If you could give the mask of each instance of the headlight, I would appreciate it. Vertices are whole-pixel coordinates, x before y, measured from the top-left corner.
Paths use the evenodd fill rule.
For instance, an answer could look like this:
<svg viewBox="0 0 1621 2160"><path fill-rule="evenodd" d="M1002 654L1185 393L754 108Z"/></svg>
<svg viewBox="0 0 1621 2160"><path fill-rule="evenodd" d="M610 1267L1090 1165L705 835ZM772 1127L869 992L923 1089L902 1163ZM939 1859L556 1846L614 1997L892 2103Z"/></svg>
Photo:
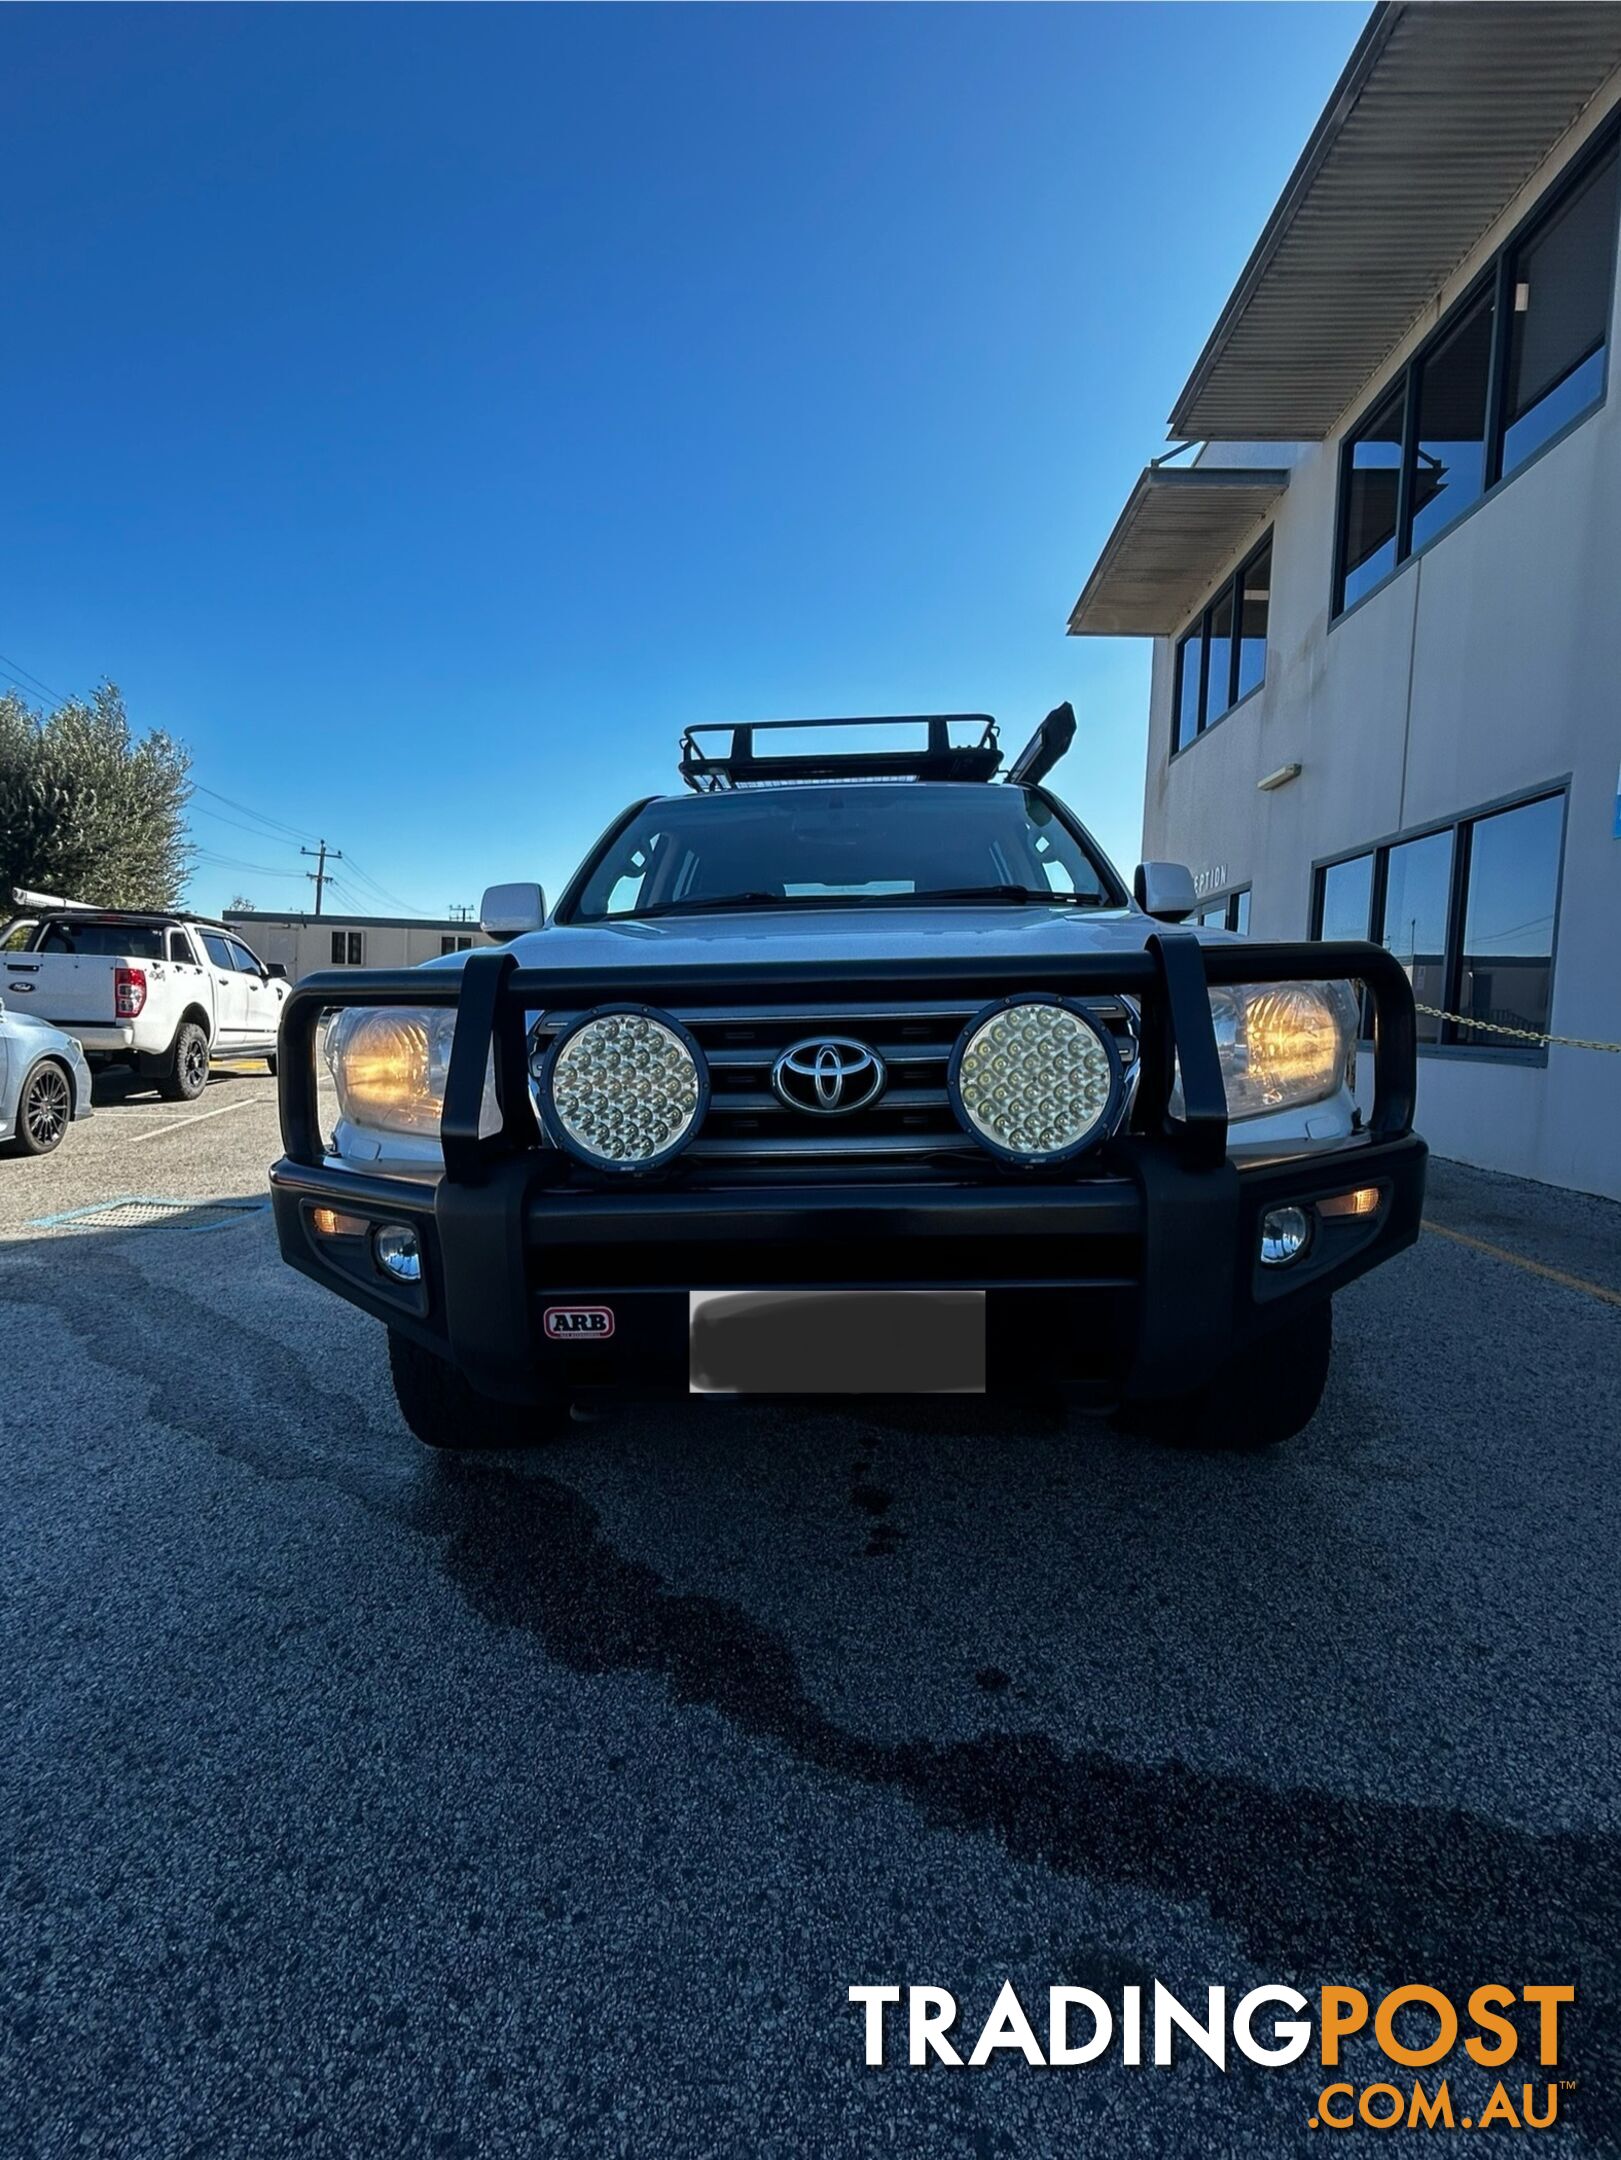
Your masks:
<svg viewBox="0 0 1621 2160"><path fill-rule="evenodd" d="M1315 1103L1335 1094L1348 1078L1358 1030L1358 1006L1349 985L1340 981L1242 985L1210 991L1210 1001L1229 1119L1236 1121ZM1174 1114L1182 1114L1180 1078L1170 1103Z"/></svg>
<svg viewBox="0 0 1621 2160"><path fill-rule="evenodd" d="M566 1151L594 1167L624 1170L654 1169L674 1156L697 1130L708 1096L708 1077L697 1044L673 1019L636 1009L619 1009L590 1014L559 1037L545 1059L540 1082L540 1105L551 1135Z"/></svg>
<svg viewBox="0 0 1621 2160"><path fill-rule="evenodd" d="M1120 1059L1112 1038L1083 1008L1034 995L1009 1000L969 1023L952 1058L947 1085L960 1123L994 1154L1028 1165L1058 1163L1076 1155L1113 1127L1122 1091Z"/></svg>
<svg viewBox="0 0 1621 2160"><path fill-rule="evenodd" d="M359 1126L400 1134L438 1136L456 1018L454 1008L350 1007L338 1014L327 1029L325 1051L343 1118ZM481 1128L494 1129L499 1120L493 1093L493 1071L487 1073Z"/></svg>

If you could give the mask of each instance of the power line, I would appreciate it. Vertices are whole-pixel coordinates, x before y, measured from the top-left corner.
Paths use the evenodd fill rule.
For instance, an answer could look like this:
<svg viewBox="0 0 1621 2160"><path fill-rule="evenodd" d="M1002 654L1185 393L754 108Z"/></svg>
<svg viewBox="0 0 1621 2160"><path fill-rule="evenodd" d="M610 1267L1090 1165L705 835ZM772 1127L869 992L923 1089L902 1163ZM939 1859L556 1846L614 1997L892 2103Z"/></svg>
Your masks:
<svg viewBox="0 0 1621 2160"><path fill-rule="evenodd" d="M351 856L348 862L349 871L359 879L362 884L378 894L391 905L401 908L408 914L421 915L427 913L422 908L384 887L360 866Z"/></svg>
<svg viewBox="0 0 1621 2160"><path fill-rule="evenodd" d="M0 654L0 665L33 686L35 694L46 696L60 705L70 702L67 698L4 654ZM14 683L13 687L20 687Z"/></svg>
<svg viewBox="0 0 1621 2160"><path fill-rule="evenodd" d="M291 826L193 780L192 785L194 791L208 796L276 831L300 842L308 841L317 837L313 834Z"/></svg>
<svg viewBox="0 0 1621 2160"><path fill-rule="evenodd" d="M270 839L273 843L291 846L297 845L292 839L282 840L276 834L264 831L246 821L229 817L204 805L196 805L195 808L200 814L261 839Z"/></svg>
<svg viewBox="0 0 1621 2160"><path fill-rule="evenodd" d="M298 878L300 873L251 862L201 848L194 848L192 852L197 860L211 867L222 867L249 871L256 874L282 878Z"/></svg>

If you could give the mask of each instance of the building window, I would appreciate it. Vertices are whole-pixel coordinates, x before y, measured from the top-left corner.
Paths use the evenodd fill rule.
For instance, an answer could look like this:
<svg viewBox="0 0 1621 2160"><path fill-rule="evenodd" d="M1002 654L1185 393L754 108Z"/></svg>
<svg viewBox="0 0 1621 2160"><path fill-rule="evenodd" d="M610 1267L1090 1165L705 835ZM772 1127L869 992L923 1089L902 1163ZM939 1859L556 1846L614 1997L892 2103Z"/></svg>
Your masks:
<svg viewBox="0 0 1621 2160"><path fill-rule="evenodd" d="M1317 869L1311 935L1324 939L1372 939L1393 952L1408 973L1420 1011L1416 1029L1421 1044L1524 1052L1537 1047L1495 1031L1506 1028L1546 1034L1551 1012L1552 964L1565 813L1565 795L1554 793L1470 817Z"/></svg>
<svg viewBox="0 0 1621 2160"><path fill-rule="evenodd" d="M474 942L472 936L467 934L447 934L440 937L440 956L471 950Z"/></svg>
<svg viewBox="0 0 1621 2160"><path fill-rule="evenodd" d="M1179 750L1193 741L1199 732L1202 695L1202 620L1200 625L1183 636L1177 647L1177 676L1175 702L1174 748Z"/></svg>
<svg viewBox="0 0 1621 2160"><path fill-rule="evenodd" d="M1326 940L1365 940L1370 932L1374 862L1374 855L1370 852L1319 870L1313 937Z"/></svg>
<svg viewBox="0 0 1621 2160"><path fill-rule="evenodd" d="M1470 827L1462 929L1458 1012L1474 1020L1546 1034L1550 1019L1553 939L1563 834L1564 802L1557 795L1476 820ZM1487 1046L1509 1040L1473 1025L1457 1029L1459 1042Z"/></svg>
<svg viewBox="0 0 1621 2160"><path fill-rule="evenodd" d="M1238 582L1238 647L1235 690L1237 699L1246 696L1264 680L1273 547L1269 537L1245 565Z"/></svg>
<svg viewBox="0 0 1621 2160"><path fill-rule="evenodd" d="M357 930L336 930L331 933L331 960L333 965L362 966L364 962L364 934Z"/></svg>
<svg viewBox="0 0 1621 2160"><path fill-rule="evenodd" d="M1392 571L1397 560L1398 499L1405 410L1405 386L1399 386L1353 434L1346 447L1342 484L1343 566L1339 607L1348 606Z"/></svg>
<svg viewBox="0 0 1621 2160"><path fill-rule="evenodd" d="M1272 538L1270 532L1228 579L1177 644L1173 705L1173 754L1185 748L1264 681L1272 560Z"/></svg>
<svg viewBox="0 0 1621 2160"><path fill-rule="evenodd" d="M1617 149L1613 148L1512 253L1507 279L1511 296L1502 470L1509 473L1570 421L1600 401L1604 385L1604 358L1616 247Z"/></svg>
<svg viewBox="0 0 1621 2160"><path fill-rule="evenodd" d="M1409 977L1417 1003L1434 1009L1417 1013L1417 1033L1419 1042L1438 1042L1442 1025L1436 1013L1445 1007L1447 926L1454 836L1449 829L1409 841L1385 851L1383 894L1374 936L1400 961Z"/></svg>
<svg viewBox="0 0 1621 2160"><path fill-rule="evenodd" d="M1347 438L1342 453L1333 612L1342 613L1455 522L1465 509L1603 399L1617 241L1617 209L1621 151L1613 131L1538 208L1529 227L1508 244Z"/></svg>
<svg viewBox="0 0 1621 2160"><path fill-rule="evenodd" d="M1436 344L1415 370L1416 440L1409 547L1420 548L1443 531L1484 491L1487 407L1494 308L1492 296L1487 294L1465 311L1461 321Z"/></svg>
<svg viewBox="0 0 1621 2160"><path fill-rule="evenodd" d="M1231 892L1218 900L1206 904L1193 919L1199 926L1219 928L1245 935L1249 934L1250 912L1250 887Z"/></svg>

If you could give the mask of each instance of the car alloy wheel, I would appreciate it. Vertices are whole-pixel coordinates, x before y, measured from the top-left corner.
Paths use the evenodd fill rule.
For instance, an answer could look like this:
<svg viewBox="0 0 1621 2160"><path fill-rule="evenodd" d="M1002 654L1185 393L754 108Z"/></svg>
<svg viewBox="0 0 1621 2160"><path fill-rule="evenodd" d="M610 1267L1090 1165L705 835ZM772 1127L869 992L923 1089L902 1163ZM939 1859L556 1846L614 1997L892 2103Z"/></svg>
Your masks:
<svg viewBox="0 0 1621 2160"><path fill-rule="evenodd" d="M183 1048L184 1066L187 1081L198 1093L206 1083L209 1058L207 1041L199 1033L189 1036Z"/></svg>
<svg viewBox="0 0 1621 2160"><path fill-rule="evenodd" d="M66 1130L70 1113L69 1084L64 1074L56 1066L46 1066L33 1076L26 1089L22 1109L22 1122L34 1150L41 1153L54 1149L60 1142Z"/></svg>

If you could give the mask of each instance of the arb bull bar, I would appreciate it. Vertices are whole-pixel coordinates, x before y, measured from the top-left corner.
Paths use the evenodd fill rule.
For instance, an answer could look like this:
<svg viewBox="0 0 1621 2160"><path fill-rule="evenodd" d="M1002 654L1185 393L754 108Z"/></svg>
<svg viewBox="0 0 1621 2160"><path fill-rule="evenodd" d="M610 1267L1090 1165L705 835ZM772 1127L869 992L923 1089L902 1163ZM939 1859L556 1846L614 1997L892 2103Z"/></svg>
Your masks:
<svg viewBox="0 0 1621 2160"><path fill-rule="evenodd" d="M283 1156L270 1172L278 1235L288 1263L455 1362L482 1392L519 1401L547 1385L686 1386L686 1291L706 1287L906 1284L989 1287L991 1383L1051 1372L1112 1398L1181 1393L1299 1310L1417 1239L1427 1151L1412 1130L1416 1068L1415 1006L1407 975L1384 949L1364 942L1203 944L1188 931L1151 932L1142 951L1026 957L1019 964L874 958L784 970L752 961L586 971L522 967L507 949L475 950L460 970L328 971L304 979L286 1000L278 1045ZM672 1168L602 1187L542 1140L530 1090L527 1031L536 1013L629 1002L671 1010L828 999L961 997L990 1002L1019 990L1131 1000L1139 1015L1138 1079L1128 1121L1114 1139L1059 1176L1000 1171L987 1154L982 1173L864 1182L829 1169L814 1181L766 1174L718 1185ZM1364 1127L1346 1141L1234 1166L1209 995L1211 987L1323 979L1359 982L1372 1012L1374 1105ZM333 1164L319 1129L314 1045L322 1013L349 1006L455 1006L457 1020L441 1125L444 1176L431 1180ZM1257 1259L1261 1215L1286 1203L1304 1204L1354 1188L1378 1187L1379 1206L1364 1219L1336 1223L1298 1268L1262 1271ZM311 1225L316 1208L415 1229L423 1258L420 1283L402 1286L328 1248ZM605 1294L624 1317L612 1344L553 1344L541 1336L544 1301ZM500 1121L480 1132L491 1054Z"/></svg>

